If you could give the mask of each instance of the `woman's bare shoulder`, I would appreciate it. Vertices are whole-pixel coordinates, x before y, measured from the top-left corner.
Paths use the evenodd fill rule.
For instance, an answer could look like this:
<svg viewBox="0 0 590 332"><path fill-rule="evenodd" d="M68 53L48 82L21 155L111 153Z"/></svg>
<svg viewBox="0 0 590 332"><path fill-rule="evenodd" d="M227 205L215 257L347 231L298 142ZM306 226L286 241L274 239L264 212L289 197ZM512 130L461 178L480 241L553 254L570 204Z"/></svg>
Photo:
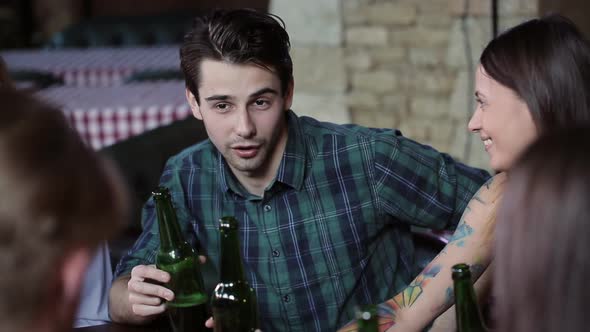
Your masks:
<svg viewBox="0 0 590 332"><path fill-rule="evenodd" d="M472 199L485 199L493 201L496 201L502 193L507 180L507 174L504 172L495 175L486 182L476 193Z"/></svg>

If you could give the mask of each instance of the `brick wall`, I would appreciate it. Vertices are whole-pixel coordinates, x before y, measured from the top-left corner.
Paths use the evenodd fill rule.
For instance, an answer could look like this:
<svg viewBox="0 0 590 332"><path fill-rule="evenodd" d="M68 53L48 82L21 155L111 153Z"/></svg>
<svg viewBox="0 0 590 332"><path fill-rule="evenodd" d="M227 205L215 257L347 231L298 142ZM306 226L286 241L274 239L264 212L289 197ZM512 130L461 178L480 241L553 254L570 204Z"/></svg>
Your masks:
<svg viewBox="0 0 590 332"><path fill-rule="evenodd" d="M307 114L331 121L342 122L349 121L369 126L399 128L406 136L446 152L475 166L488 167L487 157L478 138L467 131L466 126L473 107L470 103L473 98L472 75L480 53L491 37L491 0L305 0L271 0L271 11L284 18L293 41L296 88L294 108L299 114ZM499 4L500 28L505 29L537 14L537 0L500 0ZM466 39L471 47L470 58L466 54Z"/></svg>
<svg viewBox="0 0 590 332"><path fill-rule="evenodd" d="M351 119L346 97L349 89L348 84L348 74L345 64L345 54L341 0L270 0L270 12L277 14L285 21L286 28L291 38L292 48L292 56L294 64L295 94L292 108L300 115L309 115L321 120L339 123L350 123Z"/></svg>
<svg viewBox="0 0 590 332"><path fill-rule="evenodd" d="M482 50L491 37L491 0L342 0L345 41L344 46L346 69L349 77L348 104L353 122L371 126L386 126L397 127L407 136L446 152L477 166L487 167L487 159L480 141L476 136L467 132L466 126L473 106L469 104L473 95L472 79L473 69ZM501 0L499 4L500 29L508 27L536 15L538 2L532 0ZM469 40L471 59L467 58L465 38Z"/></svg>

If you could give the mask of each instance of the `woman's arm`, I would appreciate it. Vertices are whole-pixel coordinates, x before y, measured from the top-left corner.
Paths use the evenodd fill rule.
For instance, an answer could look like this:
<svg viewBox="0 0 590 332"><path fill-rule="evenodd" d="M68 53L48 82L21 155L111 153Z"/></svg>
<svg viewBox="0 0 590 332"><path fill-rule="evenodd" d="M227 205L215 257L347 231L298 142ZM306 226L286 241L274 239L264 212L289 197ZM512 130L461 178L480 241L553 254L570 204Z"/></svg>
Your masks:
<svg viewBox="0 0 590 332"><path fill-rule="evenodd" d="M481 309L486 301L485 301L488 297L491 289L494 263L493 260L480 277L475 283L474 286L476 295ZM455 306L453 305L435 320L432 326L428 331L431 332L454 332L456 329L456 325Z"/></svg>
<svg viewBox="0 0 590 332"><path fill-rule="evenodd" d="M385 303L392 308L395 322L391 322L389 331L421 331L454 303L451 273L451 267L457 263L464 262L471 265L474 279L478 278L489 264L491 259L493 229L495 222L495 215L506 179L506 175L501 173L489 180L474 196L469 203L451 240L427 267L400 293Z"/></svg>

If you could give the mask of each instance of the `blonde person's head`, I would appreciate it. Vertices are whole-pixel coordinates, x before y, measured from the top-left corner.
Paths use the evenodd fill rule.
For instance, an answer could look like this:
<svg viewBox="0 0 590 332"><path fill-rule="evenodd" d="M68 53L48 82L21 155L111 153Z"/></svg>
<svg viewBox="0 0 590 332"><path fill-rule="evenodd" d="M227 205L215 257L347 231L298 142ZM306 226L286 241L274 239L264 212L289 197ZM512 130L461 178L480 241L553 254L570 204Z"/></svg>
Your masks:
<svg viewBox="0 0 590 332"><path fill-rule="evenodd" d="M27 331L37 318L47 314L47 310L56 315L56 323L64 315L74 314L79 289L70 289L64 280L72 277L67 270L69 261L76 253L85 252L89 254L98 244L115 234L123 225L127 211L127 194L114 167L84 144L74 130L70 128L62 112L27 95L14 90L0 88L0 268L0 331ZM66 317L62 323L69 324ZM76 300L71 300L74 291Z"/></svg>

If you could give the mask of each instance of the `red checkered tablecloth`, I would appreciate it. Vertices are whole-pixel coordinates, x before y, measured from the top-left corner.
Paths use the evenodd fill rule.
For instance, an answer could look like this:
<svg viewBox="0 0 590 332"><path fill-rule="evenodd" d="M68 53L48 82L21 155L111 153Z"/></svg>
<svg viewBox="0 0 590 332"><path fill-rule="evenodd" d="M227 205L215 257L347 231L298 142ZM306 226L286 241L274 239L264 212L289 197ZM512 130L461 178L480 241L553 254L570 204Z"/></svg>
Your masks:
<svg viewBox="0 0 590 332"><path fill-rule="evenodd" d="M167 45L169 46L146 47L111 48L70 49L48 50L12 50L0 52L10 71L28 70L49 72L63 79L66 85L85 86L113 86L118 85L127 77L135 72L145 70L159 70L180 69L179 50L179 45Z"/></svg>
<svg viewBox="0 0 590 332"><path fill-rule="evenodd" d="M72 125L79 133L85 142L91 145L94 149L98 149L158 127L189 116L191 112L185 98L184 82L176 81L163 81L123 85L116 87L71 87L65 86L51 88L39 91L37 95L61 108Z"/></svg>

